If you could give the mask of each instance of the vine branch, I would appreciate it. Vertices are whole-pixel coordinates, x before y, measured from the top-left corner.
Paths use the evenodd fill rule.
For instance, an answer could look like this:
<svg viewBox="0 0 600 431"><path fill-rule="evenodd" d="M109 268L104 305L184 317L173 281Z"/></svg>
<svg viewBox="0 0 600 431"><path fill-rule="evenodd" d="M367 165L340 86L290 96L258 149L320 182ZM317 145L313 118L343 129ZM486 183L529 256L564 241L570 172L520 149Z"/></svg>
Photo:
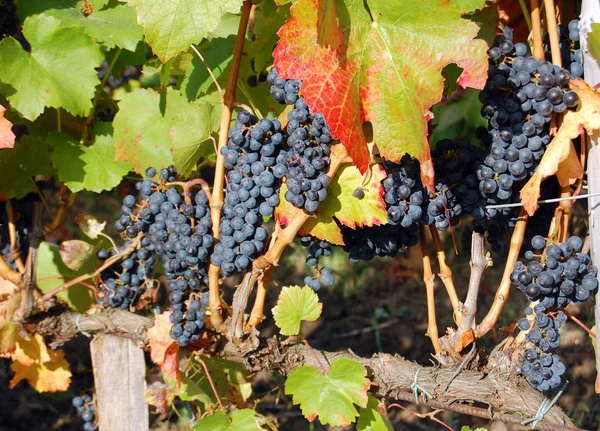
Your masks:
<svg viewBox="0 0 600 431"><path fill-rule="evenodd" d="M428 319L428 323L426 335L430 338L436 354L441 353L442 349L438 334L435 305L434 282L434 275L431 268L431 262L425 228L421 223L419 227L423 266L423 278L426 288Z"/></svg>
<svg viewBox="0 0 600 431"><path fill-rule="evenodd" d="M219 150L227 145L230 122L235 104L237 83L247 28L252 5L251 0L245 0L242 10L234 50L233 59L231 65L227 84L223 99L218 144L217 148L215 173L211 203L211 219L213 227L213 236L217 241L220 237L220 225L221 209L223 205L224 194L223 190L225 175L224 157ZM211 264L209 268L209 306L212 326L220 330L223 325L222 307L219 284L219 268Z"/></svg>

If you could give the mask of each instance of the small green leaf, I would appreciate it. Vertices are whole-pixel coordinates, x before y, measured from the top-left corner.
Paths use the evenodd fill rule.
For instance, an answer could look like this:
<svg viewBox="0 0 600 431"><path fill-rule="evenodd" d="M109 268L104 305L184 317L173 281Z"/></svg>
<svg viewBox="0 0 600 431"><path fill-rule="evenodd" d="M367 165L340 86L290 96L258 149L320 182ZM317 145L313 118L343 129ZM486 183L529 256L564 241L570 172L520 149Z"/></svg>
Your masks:
<svg viewBox="0 0 600 431"><path fill-rule="evenodd" d="M479 427L473 430L470 426L466 425L465 425L461 427L461 431L489 431L485 428L481 427Z"/></svg>
<svg viewBox="0 0 600 431"><path fill-rule="evenodd" d="M214 152L210 134L218 127L218 119L211 105L199 102L190 103L176 90L169 88L164 95L149 89L139 89L125 95L119 104L119 110L114 119L114 137L117 160L125 160L131 162L137 173L142 172L149 166L160 168L174 164L181 175L186 176L192 171L200 157L207 157Z"/></svg>
<svg viewBox="0 0 600 431"><path fill-rule="evenodd" d="M196 431L203 431L207 430L214 431L260 431L260 428L257 423L254 411L250 409L234 410L229 420L227 414L222 411L218 411L212 415L203 418L199 420L193 430Z"/></svg>
<svg viewBox="0 0 600 431"><path fill-rule="evenodd" d="M588 34L588 49L591 55L598 61L600 61L600 23L594 23L590 26L592 27L592 32Z"/></svg>
<svg viewBox="0 0 600 431"><path fill-rule="evenodd" d="M131 171L133 166L128 162L115 160L115 150L112 135L98 135L92 146L83 146L74 138L63 133L52 133L48 135L48 140L54 149L53 158L53 163L57 171L60 181L65 183L71 191L76 192L86 190L98 193L105 190L111 190L120 183L124 175Z"/></svg>
<svg viewBox="0 0 600 431"><path fill-rule="evenodd" d="M20 139L14 148L5 148L0 151L0 171L6 180L0 182L0 194L4 195L8 198L20 198L31 192L35 192L35 189L32 177L39 174L44 175L51 175L53 171L50 161L50 156L47 143L40 138L27 135Z"/></svg>
<svg viewBox="0 0 600 431"><path fill-rule="evenodd" d="M378 409L380 401L369 394L368 399L368 403L366 407L360 409L360 415L357 422L357 431L393 431L393 427L387 418L382 416Z"/></svg>
<svg viewBox="0 0 600 431"><path fill-rule="evenodd" d="M62 285L66 282L94 268L95 259L90 260L76 272L67 268L62 261L59 251L58 246L43 241L40 245L38 253L37 278L37 285L42 293L47 293ZM69 307L79 312L85 312L92 304L92 300L86 287L79 284L71 287L57 294L57 297L69 305Z"/></svg>
<svg viewBox="0 0 600 431"><path fill-rule="evenodd" d="M340 358L332 363L329 373L325 375L310 366L301 366L288 375L285 385L285 394L292 395L294 404L299 404L303 414L310 422L318 416L321 423L336 426L346 426L353 422L359 414L355 406L366 407L368 402L367 390L371 384L366 377L366 369L359 363L347 358Z"/></svg>
<svg viewBox="0 0 600 431"><path fill-rule="evenodd" d="M318 300L318 296L310 287L306 286L302 287L298 286L289 286L282 289L279 296L277 304L272 310L276 324L280 329L281 334L289 336L298 334L300 330L302 320L309 321L314 321L320 317L322 310L322 305Z"/></svg>
<svg viewBox="0 0 600 431"><path fill-rule="evenodd" d="M152 47L154 52L163 63L189 48L191 44L199 43L211 30L216 28L225 12L238 13L243 0L198 0L194 1L180 0L163 1L153 0L126 0L128 4L134 7L137 13L138 21L143 25L147 41Z"/></svg>
<svg viewBox="0 0 600 431"><path fill-rule="evenodd" d="M38 15L26 19L23 28L23 34L31 45L31 53L25 51L16 39L9 37L0 41L0 81L13 87L15 91L8 95L11 105L28 120L33 121L42 113L45 107L63 108L74 115L87 115L90 109L96 86L100 83L95 69L101 62L103 58L98 45L79 27L60 28L60 21L52 17Z"/></svg>

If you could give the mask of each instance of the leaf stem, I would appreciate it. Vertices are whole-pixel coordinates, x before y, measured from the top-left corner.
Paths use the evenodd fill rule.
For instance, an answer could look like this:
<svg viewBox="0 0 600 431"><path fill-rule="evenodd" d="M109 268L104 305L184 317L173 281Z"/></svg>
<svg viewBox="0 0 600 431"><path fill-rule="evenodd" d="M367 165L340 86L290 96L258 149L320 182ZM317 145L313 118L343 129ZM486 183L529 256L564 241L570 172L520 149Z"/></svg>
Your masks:
<svg viewBox="0 0 600 431"><path fill-rule="evenodd" d="M519 2L523 15L528 27L529 32L531 33L532 29L532 23L531 19L525 0L519 0Z"/></svg>
<svg viewBox="0 0 600 431"><path fill-rule="evenodd" d="M220 410L225 411L225 410L215 386L208 368L204 360L199 357L201 356L197 355L196 355L195 359L201 364L204 370L212 390L218 403Z"/></svg>
<svg viewBox="0 0 600 431"><path fill-rule="evenodd" d="M221 97L221 101L223 102L224 96L223 92L218 82L211 69L202 55L196 47L192 44L191 47L192 49L203 63L212 79Z"/></svg>

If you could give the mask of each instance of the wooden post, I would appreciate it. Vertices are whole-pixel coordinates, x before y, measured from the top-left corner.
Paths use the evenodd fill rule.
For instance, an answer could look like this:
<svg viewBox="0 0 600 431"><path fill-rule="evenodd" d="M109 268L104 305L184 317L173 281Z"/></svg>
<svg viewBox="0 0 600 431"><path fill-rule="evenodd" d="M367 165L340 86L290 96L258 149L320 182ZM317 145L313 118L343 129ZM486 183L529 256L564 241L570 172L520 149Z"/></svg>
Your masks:
<svg viewBox="0 0 600 431"><path fill-rule="evenodd" d="M579 25L581 37L581 46L584 58L584 74L585 80L592 88L600 82L600 68L597 61L590 55L587 49L587 40L588 34L591 30L591 24L600 22L600 2L596 0L583 0L582 5L581 20ZM587 159L588 168L587 173L589 193L594 194L600 192L600 131L595 131L588 139L589 152ZM591 241L591 254L592 262L596 265L600 265L600 197L588 197L589 217L589 233ZM596 294L595 315L597 343L600 347L600 290ZM596 358L597 375L596 384L596 392L600 392L600 348Z"/></svg>
<svg viewBox="0 0 600 431"><path fill-rule="evenodd" d="M100 431L149 431L149 413L145 398L146 385L145 380L146 369L143 350L137 347L132 340L110 335L98 335L91 341L90 348L93 367L97 405L97 416Z"/></svg>

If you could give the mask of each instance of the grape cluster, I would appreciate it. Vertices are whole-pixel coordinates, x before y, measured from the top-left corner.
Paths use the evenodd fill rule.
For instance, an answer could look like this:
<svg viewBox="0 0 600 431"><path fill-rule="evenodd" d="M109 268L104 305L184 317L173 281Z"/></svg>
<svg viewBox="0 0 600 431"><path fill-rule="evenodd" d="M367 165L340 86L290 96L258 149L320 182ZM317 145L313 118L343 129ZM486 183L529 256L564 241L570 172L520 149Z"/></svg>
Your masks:
<svg viewBox="0 0 600 431"><path fill-rule="evenodd" d="M78 413L81 417L84 422L83 430L90 431L98 429L98 425L94 423L95 419L95 406L93 405L91 396L88 394L84 394L80 396L76 396L72 398L72 405L76 408Z"/></svg>
<svg viewBox="0 0 600 431"><path fill-rule="evenodd" d="M556 348L560 343L560 329L568 317L561 310L553 314L548 314L541 312L535 315L534 326L528 334L527 339L534 344L534 347L526 350L523 355L523 362L520 368L521 372L528 380L531 385L536 389L543 392L558 388L562 382L562 377L566 371L566 367L557 354L548 353L550 350ZM527 318L523 318L519 323L521 328L526 326L529 330L530 322Z"/></svg>
<svg viewBox="0 0 600 431"><path fill-rule="evenodd" d="M281 159L280 153L284 137L279 121L264 119L259 120L243 109L238 114L236 122L230 133L228 144L220 151L225 159L225 166L228 170L226 192L220 228L220 241L215 247L211 259L211 263L221 268L221 272L225 277L237 271L244 271L264 249L268 234L262 226L264 217L270 217L279 203L280 182L287 170Z"/></svg>
<svg viewBox="0 0 600 431"><path fill-rule="evenodd" d="M278 76L276 69L273 67L270 71L267 77L268 84L271 84L270 93L275 101L282 104L293 105L295 104L299 97L298 95L301 84L301 81L297 81L292 79L286 80Z"/></svg>
<svg viewBox="0 0 600 431"><path fill-rule="evenodd" d="M0 40L7 36L11 36L16 33L19 22L16 12L16 6L14 5L12 0L0 0Z"/></svg>
<svg viewBox="0 0 600 431"><path fill-rule="evenodd" d="M208 282L208 264L214 241L208 195L202 190L186 195L172 184L176 180L177 174L175 167L171 166L160 170L157 181L152 180L157 176L157 170L151 167L146 170L146 179L135 184L141 198L139 205L133 194L124 198L120 217L115 223L115 229L130 239L141 234L140 244L132 254L110 270L120 273L117 279L109 278L102 283L114 294L108 298L108 305L126 307L137 295L141 287L150 283L148 277L156 256L160 257L168 282L172 326L170 335L182 346L198 340L206 317L207 295L204 291ZM109 257L110 253L101 250L103 259Z"/></svg>
<svg viewBox="0 0 600 431"><path fill-rule="evenodd" d="M482 153L480 149L464 139L456 141L445 139L438 142L432 154L435 176L435 193L431 196L423 219L426 224L434 224L437 229L443 231L458 223L461 216L472 214L477 221L482 218L481 205L477 179L475 175L476 167L481 159Z"/></svg>
<svg viewBox="0 0 600 431"><path fill-rule="evenodd" d="M344 244L343 249L348 253L350 262L355 263L361 261L368 261L372 259L376 256L383 257L394 257L398 254L417 244L418 240L418 228L417 224L413 224L406 228L400 225L386 224L385 225L368 227L369 226L358 227L354 229L344 226L341 227Z"/></svg>
<svg viewBox="0 0 600 431"><path fill-rule="evenodd" d="M319 258L322 256L327 256L331 255L331 244L325 241L323 241L309 235L301 237L301 244L308 249L308 254L306 258L306 263L308 267L314 268L313 275L305 277L304 283L310 287L315 291L317 291L323 286L328 287L334 285L334 278L330 268L325 267L319 268Z"/></svg>
<svg viewBox="0 0 600 431"><path fill-rule="evenodd" d="M546 240L540 235L532 237L531 244L533 248L525 253L529 263L517 262L511 275L511 280L527 297L531 301L539 301L533 309L526 310L527 315L533 314L534 325L527 335L527 340L536 347L527 351L522 369L523 373L534 387L541 391L547 391L560 385L565 366L557 359L548 358L543 361L544 354L560 345L559 329L566 320L566 316L562 311L554 312L550 310L567 306L570 302L579 303L586 301L598 286L597 275L597 268L590 263L589 255L581 252L583 244L581 238L573 236L563 243L546 245ZM529 330L531 325L529 319L523 318L517 323L520 330ZM541 367L536 361L539 356Z"/></svg>
<svg viewBox="0 0 600 431"><path fill-rule="evenodd" d="M384 165L389 174L382 182L385 191L384 200L387 204L388 222L394 225L398 224L403 227L407 228L421 220L426 218L428 201L426 191L422 185L420 178L420 163L416 160L407 154L403 156L398 164L387 162Z"/></svg>
<svg viewBox="0 0 600 431"><path fill-rule="evenodd" d="M102 296L99 300L99 305L106 305L112 308L121 308L126 309L131 306L135 306L137 301L148 286L152 287L152 278L155 261L155 255L143 247L132 253L122 260L103 271L100 276L103 281L101 285ZM131 244L131 241L127 241L118 251L113 249L109 251L105 249L100 249L97 254L98 260L104 260L117 254L117 252L121 252Z"/></svg>
<svg viewBox="0 0 600 431"><path fill-rule="evenodd" d="M320 201L324 200L327 195L326 188L329 184L331 178L326 174L330 163L330 144L332 140L330 129L321 113L311 113L305 101L298 93L302 83L292 79L284 80L278 76L276 70L272 67L268 79L272 85L271 94L276 101L295 106L288 114L288 123L286 128L287 136L284 149L278 158L287 168L286 179L287 177L285 199L297 208L301 208L310 213L316 212Z"/></svg>
<svg viewBox="0 0 600 431"><path fill-rule="evenodd" d="M489 136L481 139L491 141L484 158L477 170L480 192L488 205L510 203L518 199L518 192L530 177L539 163L550 141L549 126L553 113L561 113L578 105L579 101L576 93L568 89L568 83L572 76L567 69L579 72L577 60L581 57L581 52L571 55L571 49L575 48L575 40L564 39L561 44L566 50L563 56L566 70L546 61L539 61L528 54L528 46L523 43L513 43L511 31L505 31L504 35L497 36L492 47L488 51L489 60L488 77L484 90L480 94L480 99L483 104L482 114L489 124ZM515 208L486 209L487 218L492 218L498 215L509 216ZM578 24L570 23L569 29Z"/></svg>

